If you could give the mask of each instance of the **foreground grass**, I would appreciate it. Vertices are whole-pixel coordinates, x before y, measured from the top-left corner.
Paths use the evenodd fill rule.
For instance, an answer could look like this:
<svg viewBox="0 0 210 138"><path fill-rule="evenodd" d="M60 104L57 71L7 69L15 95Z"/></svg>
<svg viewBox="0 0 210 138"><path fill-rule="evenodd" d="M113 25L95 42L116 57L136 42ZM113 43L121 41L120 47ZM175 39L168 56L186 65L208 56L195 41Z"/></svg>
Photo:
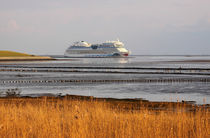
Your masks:
<svg viewBox="0 0 210 138"><path fill-rule="evenodd" d="M137 108L131 104L125 104L114 102L92 100L88 100L49 98L9 98L7 99L0 99L0 137L40 137L38 138L50 137L54 138L61 137L91 138L96 137L100 138L107 137L112 137L127 138L144 137L148 138L151 137L155 138L162 137L185 137L206 138L210 136L209 108L199 107L192 108L193 111L188 111L185 106L173 107L174 110L158 110L142 106Z"/></svg>

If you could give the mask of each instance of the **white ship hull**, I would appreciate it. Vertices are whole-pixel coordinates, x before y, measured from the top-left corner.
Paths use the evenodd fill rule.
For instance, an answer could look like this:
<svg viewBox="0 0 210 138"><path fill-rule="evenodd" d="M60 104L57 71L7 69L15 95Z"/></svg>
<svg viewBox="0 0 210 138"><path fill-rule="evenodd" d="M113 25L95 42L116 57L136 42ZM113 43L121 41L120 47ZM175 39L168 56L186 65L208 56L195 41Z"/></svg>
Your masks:
<svg viewBox="0 0 210 138"><path fill-rule="evenodd" d="M88 58L101 57L115 57L113 55L105 54L65 54L65 57L78 58ZM123 57L121 56L115 56L118 57Z"/></svg>
<svg viewBox="0 0 210 138"><path fill-rule="evenodd" d="M124 48L122 43L118 41L112 41L108 43L98 44L92 45L87 43L83 41L82 40L80 44L77 43L71 46L66 50L64 55L67 57L127 57L129 55L129 51L128 50ZM123 46L114 46L115 43L118 43L122 45Z"/></svg>

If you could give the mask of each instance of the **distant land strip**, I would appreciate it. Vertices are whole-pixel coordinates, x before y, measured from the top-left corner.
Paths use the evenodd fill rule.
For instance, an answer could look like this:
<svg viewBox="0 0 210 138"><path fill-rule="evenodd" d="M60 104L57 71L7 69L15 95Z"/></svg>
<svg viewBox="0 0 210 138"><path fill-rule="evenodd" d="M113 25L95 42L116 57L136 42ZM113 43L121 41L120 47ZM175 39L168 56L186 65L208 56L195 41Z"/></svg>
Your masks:
<svg viewBox="0 0 210 138"><path fill-rule="evenodd" d="M50 57L43 57L39 56L35 56L33 57L0 57L0 61L27 61L42 60L54 60Z"/></svg>
<svg viewBox="0 0 210 138"><path fill-rule="evenodd" d="M46 56L41 56L31 55L23 53L16 52L10 51L0 51L0 61L27 61L42 60L53 60L53 58Z"/></svg>

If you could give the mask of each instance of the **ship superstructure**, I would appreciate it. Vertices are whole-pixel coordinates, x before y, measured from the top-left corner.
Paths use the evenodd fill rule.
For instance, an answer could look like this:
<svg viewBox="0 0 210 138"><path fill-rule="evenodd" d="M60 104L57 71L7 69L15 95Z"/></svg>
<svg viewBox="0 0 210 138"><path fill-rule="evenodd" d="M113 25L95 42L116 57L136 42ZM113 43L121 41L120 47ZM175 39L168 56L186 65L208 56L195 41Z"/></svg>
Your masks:
<svg viewBox="0 0 210 138"><path fill-rule="evenodd" d="M65 56L70 57L114 57L126 57L128 56L130 52L128 50L124 48L124 44L118 40L116 41L107 41L103 43L99 44L91 44L84 41L74 42L65 52Z"/></svg>

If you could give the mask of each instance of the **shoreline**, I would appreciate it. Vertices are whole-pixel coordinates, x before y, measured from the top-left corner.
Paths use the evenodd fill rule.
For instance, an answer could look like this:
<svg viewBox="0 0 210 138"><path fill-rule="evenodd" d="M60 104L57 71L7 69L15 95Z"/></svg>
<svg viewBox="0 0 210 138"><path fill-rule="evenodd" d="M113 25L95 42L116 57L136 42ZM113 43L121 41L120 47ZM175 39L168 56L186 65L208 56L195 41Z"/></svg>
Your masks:
<svg viewBox="0 0 210 138"><path fill-rule="evenodd" d="M188 111L193 111L197 109L197 108L201 108L205 109L210 110L210 104L195 104L194 101L179 101L175 102L159 101L151 101L140 98L126 98L122 99L112 98L101 98L92 96L72 95L63 95L65 96L57 95L46 95L33 97L29 96L10 95L5 97L0 97L0 102L10 100L37 100L37 101L45 99L51 101L51 100L55 101L59 100L64 101L62 100L73 101L78 101L83 102L87 101L94 102L99 102L106 103L112 105L113 108L117 107L118 108L126 109L131 106L133 107L132 110L139 110L143 108L145 109L160 110L173 110L177 108L183 107L184 108Z"/></svg>

